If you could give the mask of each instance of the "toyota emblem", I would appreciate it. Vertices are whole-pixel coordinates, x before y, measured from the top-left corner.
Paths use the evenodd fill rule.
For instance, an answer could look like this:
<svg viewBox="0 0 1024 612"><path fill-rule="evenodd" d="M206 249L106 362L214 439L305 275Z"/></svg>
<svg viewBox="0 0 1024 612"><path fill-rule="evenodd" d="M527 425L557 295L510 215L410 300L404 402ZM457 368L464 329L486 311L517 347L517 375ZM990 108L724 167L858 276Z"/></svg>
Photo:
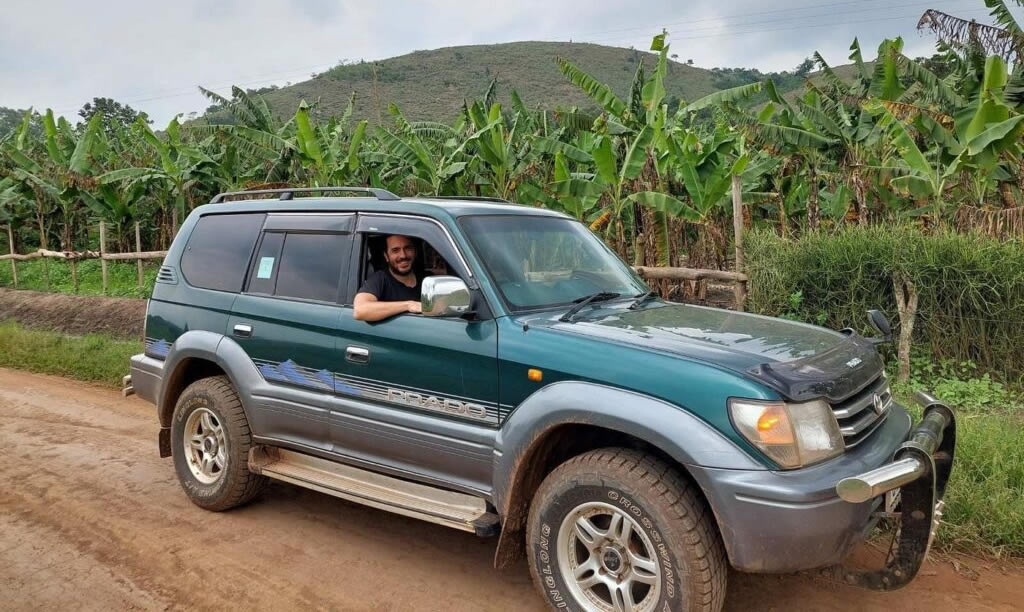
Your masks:
<svg viewBox="0 0 1024 612"><path fill-rule="evenodd" d="M874 410L876 414L881 415L884 410L885 406L883 402L882 397L878 393L874 393L872 399L872 405Z"/></svg>

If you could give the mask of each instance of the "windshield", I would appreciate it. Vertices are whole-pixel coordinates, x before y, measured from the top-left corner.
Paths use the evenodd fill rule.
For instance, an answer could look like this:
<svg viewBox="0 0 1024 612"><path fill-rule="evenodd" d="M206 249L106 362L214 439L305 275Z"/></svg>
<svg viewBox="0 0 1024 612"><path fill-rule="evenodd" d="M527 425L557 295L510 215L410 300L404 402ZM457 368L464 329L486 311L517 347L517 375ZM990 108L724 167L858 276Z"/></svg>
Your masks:
<svg viewBox="0 0 1024 612"><path fill-rule="evenodd" d="M564 305L599 292L616 293L623 296L634 296L648 290L627 266L598 238L579 222L569 218L525 216L473 216L463 218L462 222L465 232L510 308L516 311Z"/></svg>

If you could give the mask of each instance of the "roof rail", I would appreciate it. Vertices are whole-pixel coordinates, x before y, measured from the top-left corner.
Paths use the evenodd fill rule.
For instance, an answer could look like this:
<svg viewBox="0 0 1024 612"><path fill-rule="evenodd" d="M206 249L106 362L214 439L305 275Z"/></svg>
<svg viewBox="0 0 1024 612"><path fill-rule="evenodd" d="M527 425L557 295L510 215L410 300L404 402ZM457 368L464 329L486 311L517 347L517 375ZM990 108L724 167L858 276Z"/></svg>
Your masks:
<svg viewBox="0 0 1024 612"><path fill-rule="evenodd" d="M295 194L323 193L361 193L372 195L377 199L392 201L402 199L390 191L384 189L368 187L313 187L311 188L293 188L271 189L241 191L220 193L213 198L210 203L223 203L227 198L239 196L265 195L278 194L280 200L293 200Z"/></svg>
<svg viewBox="0 0 1024 612"><path fill-rule="evenodd" d="M456 200L477 201L486 201L512 204L515 203L503 198L487 196L447 196L431 195L429 196L416 196L426 199Z"/></svg>

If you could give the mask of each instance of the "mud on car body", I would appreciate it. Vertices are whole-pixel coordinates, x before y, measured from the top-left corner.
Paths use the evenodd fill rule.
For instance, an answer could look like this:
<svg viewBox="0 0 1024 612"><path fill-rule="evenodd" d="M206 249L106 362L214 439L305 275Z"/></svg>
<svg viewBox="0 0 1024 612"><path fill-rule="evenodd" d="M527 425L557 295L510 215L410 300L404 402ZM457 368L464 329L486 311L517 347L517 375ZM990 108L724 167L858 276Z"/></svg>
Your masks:
<svg viewBox="0 0 1024 612"><path fill-rule="evenodd" d="M662 301L584 225L559 213L482 199L400 198L382 190L357 187L223 194L189 215L162 265L148 306L145 353L132 357L128 388L157 406L160 455L170 456L185 493L204 509L226 510L254 499L268 479L278 479L364 504L497 539L495 562L500 567L526 555L538 590L554 608L586 610L719 610L724 599L727 567L758 573L829 567L840 579L872 589L895 589L913 579L931 544L956 446L953 412L936 399L923 393L924 417L917 426L892 396L876 346L890 333L883 316L871 316L881 339L749 314ZM422 286L422 314L402 314L373 324L353 319L353 297L367 276L384 267L379 241L396 233L415 240ZM874 571L844 570L841 562L882 517L900 524L888 564Z"/></svg>

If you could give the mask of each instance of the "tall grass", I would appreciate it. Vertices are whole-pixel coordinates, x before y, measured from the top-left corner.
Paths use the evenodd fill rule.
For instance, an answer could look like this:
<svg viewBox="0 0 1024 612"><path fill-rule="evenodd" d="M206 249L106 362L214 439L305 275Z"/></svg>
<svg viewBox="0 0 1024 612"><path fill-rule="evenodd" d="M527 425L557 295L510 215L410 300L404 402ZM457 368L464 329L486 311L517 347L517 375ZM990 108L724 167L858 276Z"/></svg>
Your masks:
<svg viewBox="0 0 1024 612"><path fill-rule="evenodd" d="M69 294L74 293L70 263L63 261L52 261L46 262L38 259L17 263L18 288L47 291L45 268L48 264L50 278L49 291ZM150 295L159 266L157 262L143 264L144 279L143 288L137 286L137 271L135 263L115 262L108 262L108 296L145 298ZM79 295L103 295L101 263L99 260L83 260L78 263ZM9 262L3 260L0 264L0 287L13 288L13 278Z"/></svg>
<svg viewBox="0 0 1024 612"><path fill-rule="evenodd" d="M954 467L945 498L947 505L943 525L939 532L937 545L948 550L965 550L1000 556L1024 556L1024 463L1024 402L1017 391L991 379L988 374L980 374L971 362L933 361L923 356L914 358L917 373L907 384L894 383L894 393L919 419L921 411L908 400L913 390L930 389L953 407L957 418L957 440Z"/></svg>
<svg viewBox="0 0 1024 612"><path fill-rule="evenodd" d="M27 330L12 322L2 322L0 326L0 367L9 367L44 373L61 375L76 379L116 386L120 385L122 377L129 372L129 357L142 351L142 343L137 340L120 340L100 335L89 335L81 337L69 336L54 332Z"/></svg>
<svg viewBox="0 0 1024 612"><path fill-rule="evenodd" d="M754 311L777 316L789 316L837 328L848 327L867 330L866 309L881 308L896 326L899 322L892 284L893 273L903 273L915 283L920 298L914 343L936 357L973 362L1012 381L1024 376L1024 269L1024 241L1000 241L974 234L939 233L931 236L909 227L851 227L835 233L813 232L791 241L767 231L753 231L747 239L747 271L750 277L749 304Z"/></svg>

